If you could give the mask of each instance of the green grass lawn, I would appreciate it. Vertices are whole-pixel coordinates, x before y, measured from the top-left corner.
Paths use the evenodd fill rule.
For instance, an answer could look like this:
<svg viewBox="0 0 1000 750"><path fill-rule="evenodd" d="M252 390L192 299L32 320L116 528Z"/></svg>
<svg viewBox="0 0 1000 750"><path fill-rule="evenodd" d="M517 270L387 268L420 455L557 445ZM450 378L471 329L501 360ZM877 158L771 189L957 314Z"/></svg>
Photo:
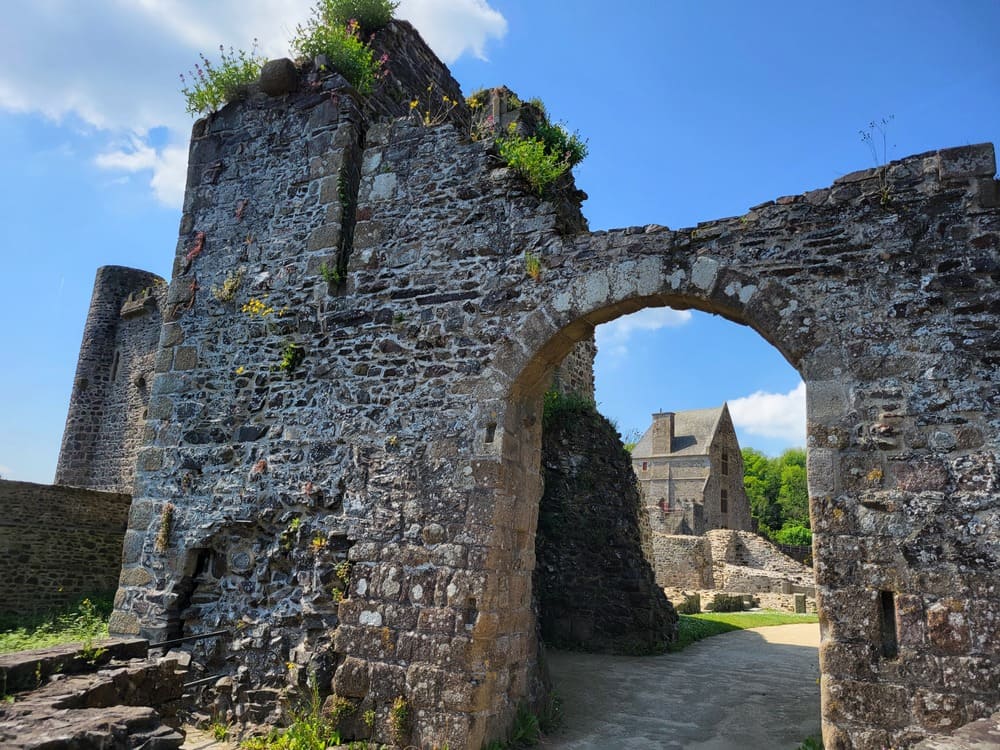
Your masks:
<svg viewBox="0 0 1000 750"><path fill-rule="evenodd" d="M5 617L0 623L0 653L4 653L43 648L74 642L88 642L108 636L107 623L112 607L111 597L93 597L83 599L75 606L60 612L24 617Z"/></svg>
<svg viewBox="0 0 1000 750"><path fill-rule="evenodd" d="M801 623L817 623L819 617L815 614L797 614L775 611L752 612L702 613L694 615L680 615L678 641L670 646L671 651L681 651L695 641L735 630L768 626Z"/></svg>

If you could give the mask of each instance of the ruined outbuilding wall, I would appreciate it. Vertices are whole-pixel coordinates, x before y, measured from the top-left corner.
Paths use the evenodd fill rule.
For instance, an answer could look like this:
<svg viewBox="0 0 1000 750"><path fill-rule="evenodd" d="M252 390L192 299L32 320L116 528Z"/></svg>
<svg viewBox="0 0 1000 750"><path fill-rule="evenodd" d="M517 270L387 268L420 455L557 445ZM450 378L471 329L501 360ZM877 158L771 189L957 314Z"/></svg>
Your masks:
<svg viewBox="0 0 1000 750"><path fill-rule="evenodd" d="M161 309L166 291L164 280L150 272L115 266L98 268L83 336L54 483L60 485L86 488L110 492L131 493L136 456L140 444L162 320Z"/></svg>
<svg viewBox="0 0 1000 750"><path fill-rule="evenodd" d="M15 614L20 615L44 612L72 602L83 596L113 592L118 582L122 548L130 499L128 495L12 481L0 481L0 615Z"/></svg>
<svg viewBox="0 0 1000 750"><path fill-rule="evenodd" d="M535 548L537 559L533 587L537 601L542 638L555 647L629 654L654 652L676 639L677 614L656 582L652 568L642 551L640 526L641 500L630 460L612 423L592 409L576 407L563 409L545 417L542 452L545 488L540 506Z"/></svg>
<svg viewBox="0 0 1000 750"><path fill-rule="evenodd" d="M593 334L575 345L555 370L551 388L561 393L575 395L592 402L596 400L595 393L594 364L597 352L597 348Z"/></svg>
<svg viewBox="0 0 1000 750"><path fill-rule="evenodd" d="M989 713L1000 674L996 466L1000 428L996 399L1000 205L991 146L934 152L843 179L830 188L756 207L745 216L676 231L654 226L587 234L570 211L578 198L568 181L542 199L499 162L492 140L471 142L461 126L424 127L413 121L380 122L333 79L303 79L302 89L270 100L257 91L195 127L179 243L150 401L147 438L139 459L114 631L154 635L233 627L211 647L243 696L317 675L322 685L376 712L376 740L388 739L388 706L401 694L413 710L412 743L472 747L504 735L519 703L539 698L543 686L531 600L540 478L541 400L555 367L596 325L650 305L693 306L750 325L782 352L807 383L810 488L821 612L825 742L830 748L906 746L928 731ZM228 303L203 292L243 269L238 291ZM398 50L423 44L407 26L395 23L387 33L408 35ZM340 283L328 283L319 269L333 261L344 268ZM527 251L542 260L538 280L524 272ZM398 93L425 91L415 79Z"/></svg>

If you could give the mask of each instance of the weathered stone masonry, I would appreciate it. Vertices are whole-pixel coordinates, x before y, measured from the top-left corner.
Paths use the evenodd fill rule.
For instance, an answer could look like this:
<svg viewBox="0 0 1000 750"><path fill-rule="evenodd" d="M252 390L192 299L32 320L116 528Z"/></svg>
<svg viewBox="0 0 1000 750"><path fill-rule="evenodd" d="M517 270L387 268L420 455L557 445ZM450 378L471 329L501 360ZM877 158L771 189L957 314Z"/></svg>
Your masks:
<svg viewBox="0 0 1000 750"><path fill-rule="evenodd" d="M187 193L141 453L113 630L150 635L231 626L232 638L206 645L206 656L226 660L243 688L305 679L306 672L377 713L376 735L385 739L388 705L403 694L413 710L412 742L474 748L504 732L518 704L541 690L531 589L540 480L540 402L555 365L600 322L652 305L695 307L750 326L779 349L807 382L810 487L821 614L824 734L827 748L905 746L925 733L985 715L998 703L1000 628L996 481L1000 207L992 146L931 152L841 179L832 187L758 206L745 215L679 231L653 226L587 234L566 201L541 201L491 155L489 142L469 142L463 128L370 121L332 79L275 100L258 93L195 126ZM382 32L402 52L391 64L398 105L427 85L401 71L409 48L427 49L404 23ZM204 291L242 269L244 279L234 302L222 304ZM345 266L345 283L328 287L318 269L332 260ZM278 367L290 343L305 355L291 372ZM240 311L252 297L275 309L264 318ZM542 257L541 279L525 275L524 253ZM879 204L883 178L892 201ZM156 540L169 517L166 546ZM201 231L204 248L190 259Z"/></svg>
<svg viewBox="0 0 1000 750"><path fill-rule="evenodd" d="M150 272L108 265L98 270L83 337L54 484L131 494L135 460L140 442L153 371L153 360L162 323L161 307L166 290L164 280Z"/></svg>
<svg viewBox="0 0 1000 750"><path fill-rule="evenodd" d="M50 611L87 595L112 593L117 585L122 543L131 498L127 495L64 487L56 487L22 482L0 481L0 615L36 613Z"/></svg>

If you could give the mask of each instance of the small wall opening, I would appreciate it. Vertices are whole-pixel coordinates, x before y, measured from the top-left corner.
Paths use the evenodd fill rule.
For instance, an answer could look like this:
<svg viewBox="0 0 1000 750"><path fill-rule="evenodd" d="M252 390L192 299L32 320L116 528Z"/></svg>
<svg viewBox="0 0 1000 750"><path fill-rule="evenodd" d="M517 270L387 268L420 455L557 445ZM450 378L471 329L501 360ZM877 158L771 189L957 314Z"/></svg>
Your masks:
<svg viewBox="0 0 1000 750"><path fill-rule="evenodd" d="M887 660L895 660L898 656L898 646L896 622L896 604L894 591L880 591L878 599L879 607L880 637L880 647L882 657Z"/></svg>

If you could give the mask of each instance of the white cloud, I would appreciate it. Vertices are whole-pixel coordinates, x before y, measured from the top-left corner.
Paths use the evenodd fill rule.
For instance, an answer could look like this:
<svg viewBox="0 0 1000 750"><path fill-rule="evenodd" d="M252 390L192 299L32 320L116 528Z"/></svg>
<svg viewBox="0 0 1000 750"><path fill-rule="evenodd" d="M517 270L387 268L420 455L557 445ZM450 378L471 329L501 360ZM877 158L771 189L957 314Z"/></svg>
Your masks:
<svg viewBox="0 0 1000 750"><path fill-rule="evenodd" d="M402 0L397 12L398 17L411 21L434 51L447 63L453 62L467 52L481 59L486 59L485 48L490 38L501 39L506 35L508 26L505 17L493 8L484 0Z"/></svg>
<svg viewBox="0 0 1000 750"><path fill-rule="evenodd" d="M677 310L667 307L646 308L635 313L623 316L596 328L595 337L599 352L617 358L625 357L628 352L628 342L634 332L641 331L653 331L665 328L680 327L691 320L692 314L687 310Z"/></svg>
<svg viewBox="0 0 1000 750"><path fill-rule="evenodd" d="M134 0L36 0L7 6L0 31L0 110L39 115L75 128L74 120L109 136L109 140L130 139L127 147L107 146L95 161L102 168L130 173L151 172L149 184L158 201L179 207L183 193L191 118L186 113L178 74L191 70L201 51L213 58L219 44L248 49L255 38L260 40L259 52L268 57L286 57L295 26L307 19L315 0ZM484 0L403 0L397 14L415 25L435 51L449 63L467 52L483 58L487 42L506 34L507 21ZM147 136L153 128L166 128L166 145L153 149Z"/></svg>
<svg viewBox="0 0 1000 750"><path fill-rule="evenodd" d="M11 468L5 465L0 465L0 478L5 479L9 479L13 476L13 472Z"/></svg>
<svg viewBox="0 0 1000 750"><path fill-rule="evenodd" d="M784 394L758 391L748 396L729 401L728 405L734 424L737 428L761 437L782 439L794 445L805 445L806 409L806 388L804 382L800 382L794 389Z"/></svg>

